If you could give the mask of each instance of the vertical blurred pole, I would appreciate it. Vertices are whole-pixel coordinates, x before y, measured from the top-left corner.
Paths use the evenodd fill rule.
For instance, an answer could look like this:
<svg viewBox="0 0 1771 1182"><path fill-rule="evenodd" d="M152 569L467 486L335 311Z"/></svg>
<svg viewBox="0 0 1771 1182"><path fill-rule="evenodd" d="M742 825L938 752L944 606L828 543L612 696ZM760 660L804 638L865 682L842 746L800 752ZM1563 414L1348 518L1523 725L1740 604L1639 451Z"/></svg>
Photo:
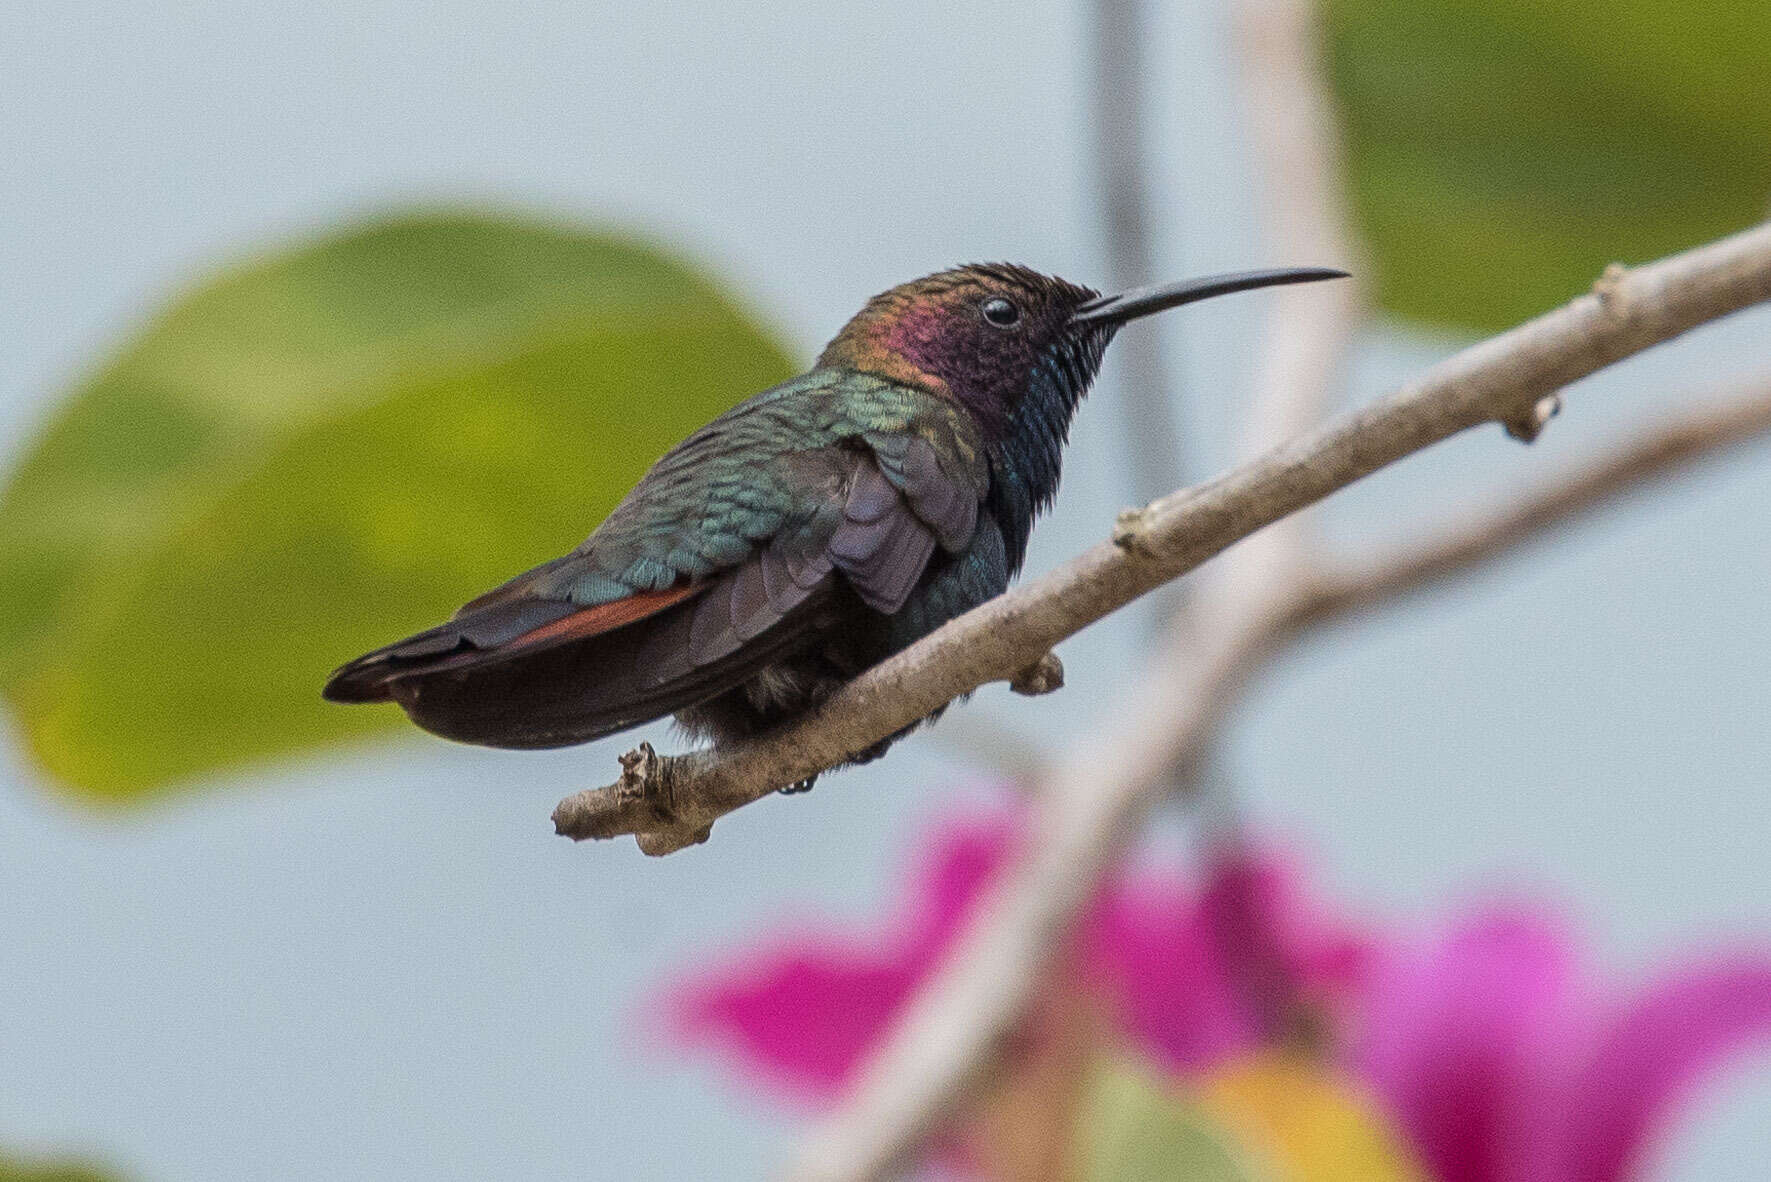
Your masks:
<svg viewBox="0 0 1771 1182"><path fill-rule="evenodd" d="M1148 0L1094 0L1094 74L1091 82L1093 131L1105 232L1109 291L1156 282L1155 250L1151 233L1150 133L1145 82L1149 67ZM1148 331L1124 334L1113 347L1120 367L1119 412L1125 461L1134 503L1142 503L1186 482L1188 463L1182 451L1175 388L1165 359L1161 326L1152 325ZM1172 771L1174 795L1238 828L1238 799L1221 778L1208 773L1209 758ZM1156 636L1190 640L1199 623L1188 597L1190 583L1167 586L1155 598L1150 623Z"/></svg>
<svg viewBox="0 0 1771 1182"><path fill-rule="evenodd" d="M1320 0L1233 0L1235 49L1269 244L1277 257L1362 270L1346 204L1338 120L1326 68ZM1295 1053L1324 1054L1333 1035L1328 1015L1304 995L1272 909L1262 905L1234 787L1214 777L1201 783L1207 834L1205 855L1215 866L1223 901L1213 938L1247 1012L1256 1018L1262 1040ZM1256 455L1313 429L1332 406L1341 368L1364 316L1359 282L1328 284L1310 300L1288 291L1271 301L1262 341L1254 354L1250 407L1243 441L1244 455ZM1216 586L1198 598L1230 606L1260 601L1281 586L1307 583L1322 559L1311 513L1300 513L1257 536L1219 567Z"/></svg>
<svg viewBox="0 0 1771 1182"><path fill-rule="evenodd" d="M1089 86L1096 175L1105 224L1108 291L1155 282L1155 260L1150 228L1151 197L1148 164L1147 72L1148 0L1093 0L1093 70ZM1160 325L1122 335L1111 355L1120 372L1119 401L1123 452L1132 485L1130 494L1140 502L1170 491L1185 479L1171 382L1163 358Z"/></svg>

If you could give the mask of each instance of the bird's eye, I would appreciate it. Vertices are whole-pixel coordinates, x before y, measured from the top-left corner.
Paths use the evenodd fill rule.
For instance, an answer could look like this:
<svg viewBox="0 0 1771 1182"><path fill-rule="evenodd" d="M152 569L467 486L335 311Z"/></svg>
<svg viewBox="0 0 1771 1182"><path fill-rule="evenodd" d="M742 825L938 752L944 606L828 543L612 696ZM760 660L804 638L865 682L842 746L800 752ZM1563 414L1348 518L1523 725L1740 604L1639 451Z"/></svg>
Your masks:
<svg viewBox="0 0 1771 1182"><path fill-rule="evenodd" d="M1014 302L1002 297L993 297L983 302L981 309L982 316L992 326L1005 329L1010 328L1017 324L1020 318L1020 310Z"/></svg>

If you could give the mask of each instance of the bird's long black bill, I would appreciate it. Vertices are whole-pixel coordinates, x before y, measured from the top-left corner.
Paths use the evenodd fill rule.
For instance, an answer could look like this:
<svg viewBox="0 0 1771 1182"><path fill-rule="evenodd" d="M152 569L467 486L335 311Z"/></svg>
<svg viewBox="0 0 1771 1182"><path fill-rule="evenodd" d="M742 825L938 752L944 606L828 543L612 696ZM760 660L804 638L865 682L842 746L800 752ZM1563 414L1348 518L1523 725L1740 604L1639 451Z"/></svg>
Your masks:
<svg viewBox="0 0 1771 1182"><path fill-rule="evenodd" d="M1348 277L1348 273L1337 269L1313 267L1252 271L1217 275L1170 284L1135 289L1114 295L1103 296L1082 305L1072 314L1072 321L1097 324L1121 323L1184 304L1251 289Z"/></svg>

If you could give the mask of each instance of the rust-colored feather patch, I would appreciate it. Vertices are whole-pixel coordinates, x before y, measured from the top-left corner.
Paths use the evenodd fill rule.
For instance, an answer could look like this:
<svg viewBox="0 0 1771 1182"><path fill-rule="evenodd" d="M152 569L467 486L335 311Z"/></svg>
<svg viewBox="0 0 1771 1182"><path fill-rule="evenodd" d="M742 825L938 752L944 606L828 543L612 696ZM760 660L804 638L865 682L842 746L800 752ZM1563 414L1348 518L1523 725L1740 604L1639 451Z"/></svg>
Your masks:
<svg viewBox="0 0 1771 1182"><path fill-rule="evenodd" d="M703 591L707 585L704 581L658 590L640 592L622 599L590 607L544 625L514 638L499 648L503 651L511 651L581 639L608 632L656 614Z"/></svg>

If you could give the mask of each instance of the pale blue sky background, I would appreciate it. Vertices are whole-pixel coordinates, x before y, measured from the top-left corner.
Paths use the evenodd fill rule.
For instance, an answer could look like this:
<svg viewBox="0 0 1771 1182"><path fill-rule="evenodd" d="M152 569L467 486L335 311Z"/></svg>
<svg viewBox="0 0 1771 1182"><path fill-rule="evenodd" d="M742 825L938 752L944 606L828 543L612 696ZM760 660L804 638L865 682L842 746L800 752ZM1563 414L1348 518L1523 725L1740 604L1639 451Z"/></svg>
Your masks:
<svg viewBox="0 0 1771 1182"><path fill-rule="evenodd" d="M888 761L729 818L708 847L657 862L623 846L574 847L551 836L546 816L559 795L605 778L622 741L536 756L470 750L417 738L366 754L328 756L125 819L92 820L46 796L7 739L0 746L0 1146L91 1148L143 1180L758 1177L786 1150L793 1125L717 1072L649 1041L641 1018L650 988L669 971L785 916L872 914L920 819L978 780L936 736L908 743ZM0 458L16 453L61 391L164 296L213 262L396 200L482 198L640 227L698 252L778 323L806 357L872 291L957 260L1009 257L1088 281L1101 271L1080 97L1084 27L1076 5L516 5L363 0L254 5L58 0L9 9L0 60ZM1223 766L1257 817L1314 853L1324 881L1366 914L1400 919L1441 910L1484 883L1525 881L1568 901L1606 973L1631 981L1690 944L1771 936L1767 755L1771 452L1761 447L1684 479L1477 581L1320 637L1262 688L1234 728ZM1336 535L1365 543L1532 478L1708 381L1764 366L1771 316L1744 316L1581 386L1542 444L1527 450L1485 431L1379 477L1333 505ZM1258 241L1217 1L1164 6L1153 40L1160 249L1166 275L1275 263ZM1222 462L1261 305L1251 296L1172 315L1161 327L1185 376L1193 459ZM1771 1055L1760 1054L1703 1099L1669 1147L1667 1173L1682 1179L1758 1178L1771 1152ZM1060 507L1035 540L1037 568L1097 537L1128 494L1110 457L1117 401L1110 375L1080 419ZM1140 633L1119 619L1064 647L1072 689L1038 703L987 690L976 705L1033 734L1081 734ZM1453 342L1389 333L1365 342L1348 390L1362 400L1444 353Z"/></svg>

